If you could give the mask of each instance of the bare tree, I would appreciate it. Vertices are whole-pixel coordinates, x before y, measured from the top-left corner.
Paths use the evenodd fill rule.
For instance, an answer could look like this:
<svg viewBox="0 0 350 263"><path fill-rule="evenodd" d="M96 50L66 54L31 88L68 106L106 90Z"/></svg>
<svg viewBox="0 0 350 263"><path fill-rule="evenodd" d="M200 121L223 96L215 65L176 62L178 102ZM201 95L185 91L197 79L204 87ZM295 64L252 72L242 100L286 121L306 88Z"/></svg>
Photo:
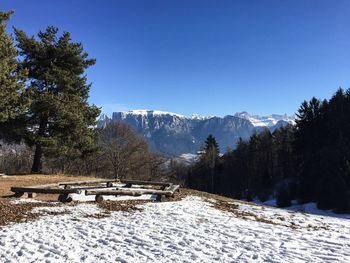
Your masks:
<svg viewBox="0 0 350 263"><path fill-rule="evenodd" d="M148 165L150 156L147 144L143 137L138 136L130 126L122 122L111 122L102 130L101 137L101 148L106 161L110 164L113 171L113 174L116 179L124 178L128 176L131 176L139 172L142 167Z"/></svg>
<svg viewBox="0 0 350 263"><path fill-rule="evenodd" d="M30 172L31 160L33 156L33 151L27 146L23 144L6 144L1 142L0 151L0 173L13 174L22 174Z"/></svg>

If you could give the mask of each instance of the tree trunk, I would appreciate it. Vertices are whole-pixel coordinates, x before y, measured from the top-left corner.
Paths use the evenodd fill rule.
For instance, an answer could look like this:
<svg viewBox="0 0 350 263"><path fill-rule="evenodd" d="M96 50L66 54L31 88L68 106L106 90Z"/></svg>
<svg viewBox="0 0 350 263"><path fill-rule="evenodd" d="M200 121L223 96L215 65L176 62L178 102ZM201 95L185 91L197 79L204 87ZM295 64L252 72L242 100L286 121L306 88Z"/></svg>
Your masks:
<svg viewBox="0 0 350 263"><path fill-rule="evenodd" d="M114 163L113 165L113 169L114 177L116 180L119 180L119 175L118 171L117 164Z"/></svg>
<svg viewBox="0 0 350 263"><path fill-rule="evenodd" d="M214 168L211 168L211 193L214 193L215 188L214 183L214 175L215 173Z"/></svg>
<svg viewBox="0 0 350 263"><path fill-rule="evenodd" d="M42 155L43 153L41 145L37 144L36 147L34 156L33 163L31 171L33 173L41 173L42 171Z"/></svg>
<svg viewBox="0 0 350 263"><path fill-rule="evenodd" d="M38 142L38 140L36 143L36 147L34 157L32 168L32 173L41 173L42 171L42 161L43 151L42 146L40 141ZM39 129L37 135L38 135L40 139L45 135L45 132L47 127L48 119L48 114L45 114L41 117L40 122Z"/></svg>

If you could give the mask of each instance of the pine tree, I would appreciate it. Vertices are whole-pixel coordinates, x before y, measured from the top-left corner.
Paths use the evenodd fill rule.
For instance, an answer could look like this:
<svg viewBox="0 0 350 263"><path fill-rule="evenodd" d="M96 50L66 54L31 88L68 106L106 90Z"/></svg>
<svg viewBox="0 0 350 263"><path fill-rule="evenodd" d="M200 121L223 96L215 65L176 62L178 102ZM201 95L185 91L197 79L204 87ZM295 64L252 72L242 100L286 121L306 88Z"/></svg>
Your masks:
<svg viewBox="0 0 350 263"><path fill-rule="evenodd" d="M32 168L32 172L42 172L42 155L77 157L87 153L93 149L96 135L93 128L100 111L97 107L88 105L88 97L91 84L87 84L85 70L95 63L95 59L88 59L88 54L84 51L81 43L73 43L69 33L65 32L58 37L58 29L54 27L48 27L45 32L40 31L37 38L27 36L25 32L15 29L16 38L22 59L20 67L28 71L29 85L27 89L31 95L31 102L25 115L21 116L24 127L21 136L29 146L35 146L35 154Z"/></svg>
<svg viewBox="0 0 350 263"><path fill-rule="evenodd" d="M245 141L241 138L240 137L237 143L237 147L234 153L236 157L237 167L237 172L236 170L237 176L241 179L238 181L242 181L242 187L240 190L240 195L244 196L247 200L251 199L251 194L250 194L252 182L251 174L249 171L249 145L247 141Z"/></svg>
<svg viewBox="0 0 350 263"><path fill-rule="evenodd" d="M25 105L25 92L23 92L25 72L18 70L18 61L17 59L18 53L13 43L12 37L6 34L6 23L10 18L10 17L13 12L0 12L0 134L2 139L10 139L10 133L7 133L10 124L18 115L24 111Z"/></svg>
<svg viewBox="0 0 350 263"><path fill-rule="evenodd" d="M327 136L325 136L322 144L319 179L317 182L315 189L317 194L316 199L319 207L323 209L333 209L344 212L349 211L350 207L349 202L348 190L350 186L350 171L349 167L350 159L350 149L349 118L347 114L350 110L350 101L345 92L341 89L339 89L330 100L327 106L327 111L325 112L324 125Z"/></svg>
<svg viewBox="0 0 350 263"><path fill-rule="evenodd" d="M293 145L294 139L294 134L295 130L292 125L287 125L284 127L282 127L274 131L273 135L274 149L274 180L276 181L290 179L295 180L296 168Z"/></svg>
<svg viewBox="0 0 350 263"><path fill-rule="evenodd" d="M209 181L208 183L210 191L213 193L215 192L215 179L216 181L215 175L217 171L219 163L219 157L220 159L219 152L219 147L217 142L214 136L210 134L207 138L201 154L200 159L201 163L206 167L209 173Z"/></svg>
<svg viewBox="0 0 350 263"><path fill-rule="evenodd" d="M339 89L329 101L323 101L322 103L314 98L308 103L305 101L299 111L295 136L295 149L298 159L301 164L299 168L299 197L302 202L316 201L319 208L326 209L334 209L338 211L348 211L350 207L349 200L350 174L349 164L350 162L350 133L349 124L350 102L349 93Z"/></svg>
<svg viewBox="0 0 350 263"><path fill-rule="evenodd" d="M248 144L240 137L235 150L229 150L223 155L221 159L222 167L222 171L219 175L220 181L219 189L221 190L219 192L227 196L238 198L245 198L249 191L250 185L250 180L248 170Z"/></svg>
<svg viewBox="0 0 350 263"><path fill-rule="evenodd" d="M324 144L325 138L324 116L328 106L326 101L322 102L316 98L312 98L310 102L304 101L298 111L294 146L297 160L299 164L298 170L299 184L298 195L301 202L306 202L315 201L315 186L319 177L322 172L321 165L321 149Z"/></svg>
<svg viewBox="0 0 350 263"><path fill-rule="evenodd" d="M251 187L254 195L258 195L261 200L264 201L266 200L272 187L273 179L272 181L273 171L273 143L272 136L269 130L265 128L261 133L252 135L249 142L249 172L252 182Z"/></svg>

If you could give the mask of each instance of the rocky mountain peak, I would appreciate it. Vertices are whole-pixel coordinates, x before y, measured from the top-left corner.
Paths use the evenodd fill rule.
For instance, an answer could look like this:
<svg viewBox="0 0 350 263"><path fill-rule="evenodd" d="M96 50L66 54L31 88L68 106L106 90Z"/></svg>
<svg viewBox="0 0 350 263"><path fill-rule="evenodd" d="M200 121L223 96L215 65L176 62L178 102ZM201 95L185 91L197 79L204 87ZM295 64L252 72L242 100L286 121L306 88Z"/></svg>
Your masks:
<svg viewBox="0 0 350 263"><path fill-rule="evenodd" d="M252 115L245 111L223 117L206 117L195 114L190 117L170 112L154 110L132 110L121 112L114 112L111 119L102 114L97 126L103 127L110 121L124 121L133 127L140 135L144 136L152 148L157 151L170 155L178 155L190 153L195 154L201 147L206 138L209 134L213 134L216 138L219 144L222 153L229 147L234 148L236 142L239 138L248 139L254 132L258 132L265 128L273 130L294 121L294 119L286 115L273 114L268 116L262 116Z"/></svg>

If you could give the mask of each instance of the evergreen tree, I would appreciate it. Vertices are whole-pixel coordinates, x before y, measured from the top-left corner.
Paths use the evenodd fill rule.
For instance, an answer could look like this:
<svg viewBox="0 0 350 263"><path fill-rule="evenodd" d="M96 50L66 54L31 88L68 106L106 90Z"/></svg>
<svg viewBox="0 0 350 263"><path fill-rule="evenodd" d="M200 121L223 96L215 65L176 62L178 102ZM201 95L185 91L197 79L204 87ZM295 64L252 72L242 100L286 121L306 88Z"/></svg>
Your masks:
<svg viewBox="0 0 350 263"><path fill-rule="evenodd" d="M24 111L26 99L25 100L24 83L25 71L18 70L18 61L17 59L18 53L10 36L6 34L6 23L10 18L10 17L13 12L0 12L0 139L12 140L13 138L9 132L11 124L18 115Z"/></svg>
<svg viewBox="0 0 350 263"><path fill-rule="evenodd" d="M294 142L294 134L295 130L292 125L288 125L278 129L273 133L274 155L274 180L276 181L292 179L295 179L296 168L293 144Z"/></svg>
<svg viewBox="0 0 350 263"><path fill-rule="evenodd" d="M320 174L319 179L315 188L316 194L316 200L320 208L325 209L334 209L338 211L349 211L350 209L348 192L350 188L350 172L349 168L350 158L350 147L349 118L346 114L350 109L350 101L345 92L341 89L339 89L330 100L327 106L327 110L325 114L324 123L325 129L327 134L324 138L321 149Z"/></svg>
<svg viewBox="0 0 350 263"><path fill-rule="evenodd" d="M323 209L334 209L338 211L350 211L350 206L349 202L350 174L349 166L350 160L350 134L349 125L350 119L348 115L350 112L350 100L348 96L349 93L339 89L330 100L321 102L313 98L309 103L304 102L299 111L295 136L295 149L298 160L301 164L299 168L299 197L302 202L316 201L319 207Z"/></svg>
<svg viewBox="0 0 350 263"><path fill-rule="evenodd" d="M273 138L269 130L265 128L265 130L258 134L253 134L250 139L249 144L249 154L248 158L249 162L249 176L251 180L250 190L253 191L253 195L258 195L261 200L263 201L267 198L272 187L273 181Z"/></svg>
<svg viewBox="0 0 350 263"><path fill-rule="evenodd" d="M222 158L222 173L218 176L220 176L220 192L227 196L238 198L246 198L250 188L251 184L249 175L248 164L248 143L241 138L239 138L236 149L234 150L227 151Z"/></svg>
<svg viewBox="0 0 350 263"><path fill-rule="evenodd" d="M220 156L219 155L219 147L214 136L210 134L207 138L205 142L205 144L201 153L200 160L203 165L207 168L209 174L208 175L209 179L208 182L209 188L212 193L216 192L215 191L216 178L215 175L217 172L219 161Z"/></svg>
<svg viewBox="0 0 350 263"><path fill-rule="evenodd" d="M84 52L82 44L72 42L69 32L65 32L58 37L58 29L54 27L48 27L45 32L38 32L38 38L28 36L21 30L15 30L16 38L22 59L20 67L28 71L29 89L31 96L31 102L25 114L20 117L25 128L20 135L29 146L35 146L35 154L32 168L32 172L42 172L42 155L76 157L87 153L93 149L96 134L93 128L100 111L97 107L88 105L88 97L91 84L87 84L87 79L84 73L87 68L95 63L95 59L88 59L88 54Z"/></svg>
<svg viewBox="0 0 350 263"><path fill-rule="evenodd" d="M325 132L324 121L324 117L327 106L327 101L322 102L316 98L312 98L310 102L304 101L298 111L296 125L295 140L294 144L297 161L299 164L298 170L299 182L299 191L298 195L301 202L306 202L315 201L315 185L322 170L321 167L321 149L325 139L324 136Z"/></svg>
<svg viewBox="0 0 350 263"><path fill-rule="evenodd" d="M238 182L241 182L241 187L239 190L239 194L248 200L251 199L251 193L252 179L251 174L249 170L249 143L245 141L241 138L239 138L236 149L234 152L236 159L237 164L236 169L236 175L239 179ZM231 183L236 184L236 181Z"/></svg>

